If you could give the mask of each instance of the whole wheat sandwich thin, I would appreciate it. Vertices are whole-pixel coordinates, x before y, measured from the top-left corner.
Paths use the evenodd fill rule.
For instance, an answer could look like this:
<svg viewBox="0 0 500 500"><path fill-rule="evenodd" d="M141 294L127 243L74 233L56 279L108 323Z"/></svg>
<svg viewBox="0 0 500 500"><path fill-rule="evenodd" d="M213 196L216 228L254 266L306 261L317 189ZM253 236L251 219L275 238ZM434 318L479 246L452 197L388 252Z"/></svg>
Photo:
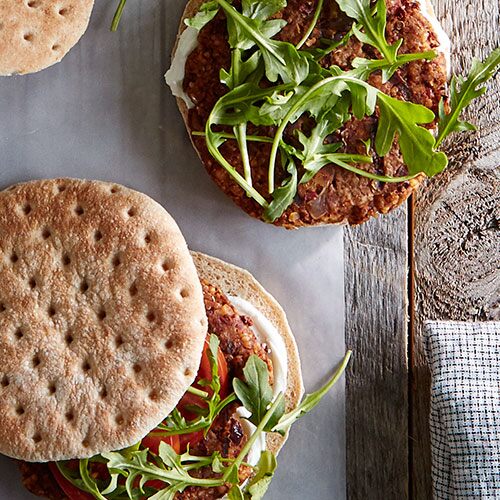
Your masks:
<svg viewBox="0 0 500 500"><path fill-rule="evenodd" d="M60 61L78 41L87 28L94 0L1 0L0 5L0 76L5 76L38 72Z"/></svg>
<svg viewBox="0 0 500 500"><path fill-rule="evenodd" d="M201 253L190 253L177 225L161 206L145 195L116 184L70 179L51 179L15 185L0 194L0 452L19 460L25 486L36 495L58 500L69 498L147 498L163 494L165 498L216 499L229 493L255 499L264 493L276 467L276 457L294 421L312 409L338 378L349 357L325 386L302 401L303 387L297 348L282 308L248 272Z"/></svg>

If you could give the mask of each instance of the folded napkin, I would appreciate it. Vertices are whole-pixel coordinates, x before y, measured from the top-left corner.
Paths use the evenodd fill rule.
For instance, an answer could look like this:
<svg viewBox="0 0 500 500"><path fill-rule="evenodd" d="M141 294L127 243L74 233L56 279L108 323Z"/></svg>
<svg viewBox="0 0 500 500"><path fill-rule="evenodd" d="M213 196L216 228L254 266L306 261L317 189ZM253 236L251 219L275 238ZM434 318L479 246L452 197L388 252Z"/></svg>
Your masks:
<svg viewBox="0 0 500 500"><path fill-rule="evenodd" d="M500 499L500 322L467 323L430 321L425 323L426 345L432 376L430 425L432 453L432 471L434 495L436 499Z"/></svg>

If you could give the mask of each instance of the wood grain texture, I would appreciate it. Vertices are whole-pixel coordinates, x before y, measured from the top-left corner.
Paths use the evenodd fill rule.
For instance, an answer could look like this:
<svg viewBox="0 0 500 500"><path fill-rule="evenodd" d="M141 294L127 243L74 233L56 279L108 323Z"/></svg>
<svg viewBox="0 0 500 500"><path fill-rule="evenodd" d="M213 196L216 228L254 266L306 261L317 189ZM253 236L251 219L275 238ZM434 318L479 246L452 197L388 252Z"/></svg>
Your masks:
<svg viewBox="0 0 500 500"><path fill-rule="evenodd" d="M415 243L415 317L412 364L412 497L416 499L431 499L430 452L428 422L430 378L423 346L422 328L424 319L484 320L500 317L499 297L500 293L500 234L498 230L500 217L499 195L500 185L500 78L490 83L488 93L472 105L466 114L466 118L478 125L479 129L476 133L456 135L445 145L451 164L444 173L429 181L417 195L414 207ZM483 58L500 42L499 32L500 20L498 0L435 0L436 11L452 41L452 67L455 72L468 71L473 56Z"/></svg>
<svg viewBox="0 0 500 500"><path fill-rule="evenodd" d="M347 480L348 499L398 500L408 498L408 430L407 299L407 208L403 206L386 216L371 221L362 226L345 229L344 238L345 251L346 345L353 350L353 361L346 382Z"/></svg>

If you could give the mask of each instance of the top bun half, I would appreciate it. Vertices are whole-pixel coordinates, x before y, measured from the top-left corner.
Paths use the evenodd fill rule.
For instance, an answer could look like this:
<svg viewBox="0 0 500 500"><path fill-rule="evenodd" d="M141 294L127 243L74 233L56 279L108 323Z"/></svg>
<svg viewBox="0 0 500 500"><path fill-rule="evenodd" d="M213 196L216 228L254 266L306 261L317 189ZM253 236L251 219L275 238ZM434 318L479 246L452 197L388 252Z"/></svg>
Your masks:
<svg viewBox="0 0 500 500"><path fill-rule="evenodd" d="M70 179L54 179L18 184L0 193L0 423L0 453L27 461L52 461L90 457L102 452L124 448L135 444L170 413L196 376L207 331L207 321L200 282L192 259L180 230L169 214L148 196L116 184Z"/></svg>

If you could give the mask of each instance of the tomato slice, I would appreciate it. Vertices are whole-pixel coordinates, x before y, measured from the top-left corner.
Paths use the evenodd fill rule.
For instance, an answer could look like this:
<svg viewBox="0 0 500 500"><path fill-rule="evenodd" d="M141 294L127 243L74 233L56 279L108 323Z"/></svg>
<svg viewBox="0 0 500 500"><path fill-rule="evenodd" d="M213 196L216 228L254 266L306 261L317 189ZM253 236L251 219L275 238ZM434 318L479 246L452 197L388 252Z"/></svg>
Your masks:
<svg viewBox="0 0 500 500"><path fill-rule="evenodd" d="M184 452L187 450L188 446L192 447L201 441L204 437L203 431L199 431L187 434L179 435L180 445L181 451Z"/></svg>
<svg viewBox="0 0 500 500"><path fill-rule="evenodd" d="M222 399L226 397L228 393L229 383L227 362L219 346L217 355L218 373L221 385L220 395ZM196 380L197 381L203 379L208 380L212 379L211 367L208 355L209 347L208 337L205 342L200 365ZM207 390L207 388L202 388L202 390Z"/></svg>
<svg viewBox="0 0 500 500"><path fill-rule="evenodd" d="M154 435L155 431L153 431L142 440L141 444L143 448L148 448L153 453L158 454L159 450L159 446L162 441L168 444L174 449L177 454L181 454L181 449L180 440L178 435L168 436Z"/></svg>
<svg viewBox="0 0 500 500"><path fill-rule="evenodd" d="M93 500L93 496L83 491L76 487L72 484L62 475L57 466L54 462L48 464L51 471L56 481L63 492L68 496L70 500Z"/></svg>

